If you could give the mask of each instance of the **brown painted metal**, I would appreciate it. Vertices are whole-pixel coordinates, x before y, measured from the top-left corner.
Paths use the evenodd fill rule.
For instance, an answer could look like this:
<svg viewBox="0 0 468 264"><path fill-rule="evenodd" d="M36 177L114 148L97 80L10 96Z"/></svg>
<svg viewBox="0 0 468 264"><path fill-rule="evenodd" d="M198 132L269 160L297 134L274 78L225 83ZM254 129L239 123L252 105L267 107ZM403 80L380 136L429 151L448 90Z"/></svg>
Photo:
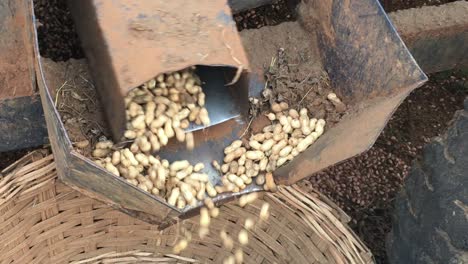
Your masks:
<svg viewBox="0 0 468 264"><path fill-rule="evenodd" d="M114 139L119 140L125 128L125 115L123 98L129 90L134 88L149 80L158 74L178 70L194 65L210 65L248 68L248 64L234 23L232 18L230 9L225 0L200 0L196 1L184 0L173 1L151 0L132 1L118 0L114 1L100 0L70 0L69 5L76 25L77 31L88 59L98 91L103 100L107 115Z"/></svg>
<svg viewBox="0 0 468 264"><path fill-rule="evenodd" d="M29 1L1 0L0 3L0 100L24 96L32 96L35 92L35 79L33 63L33 42L31 34L32 17L29 11Z"/></svg>
<svg viewBox="0 0 468 264"><path fill-rule="evenodd" d="M229 4L231 7L234 13L242 12L243 11L265 5L271 4L275 1L273 0L228 0Z"/></svg>

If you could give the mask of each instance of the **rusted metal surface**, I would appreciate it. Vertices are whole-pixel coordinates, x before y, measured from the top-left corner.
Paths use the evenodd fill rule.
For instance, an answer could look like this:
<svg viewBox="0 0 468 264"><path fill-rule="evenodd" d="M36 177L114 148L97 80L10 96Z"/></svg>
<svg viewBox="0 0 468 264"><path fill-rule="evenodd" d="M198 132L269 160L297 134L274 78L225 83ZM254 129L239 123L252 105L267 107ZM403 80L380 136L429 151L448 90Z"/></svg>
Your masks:
<svg viewBox="0 0 468 264"><path fill-rule="evenodd" d="M38 146L47 142L47 135L39 97L36 91L34 68L33 44L32 33L32 16L30 10L29 1L0 0L0 152Z"/></svg>
<svg viewBox="0 0 468 264"><path fill-rule="evenodd" d="M388 14L407 46L418 63L425 72L429 73L447 70L455 68L468 67L468 1L458 1L439 6L431 6L414 9L403 10Z"/></svg>
<svg viewBox="0 0 468 264"><path fill-rule="evenodd" d="M192 65L205 65L249 68L228 4L225 0L173 1L156 1L152 0L132 1L116 0L118 1L92 0L75 1L70 0L69 3L76 27L92 70L99 93L103 100L114 138L119 140L125 128L125 116L123 98L129 90L138 86L159 74L182 69ZM219 123L214 120L214 124Z"/></svg>
<svg viewBox="0 0 468 264"><path fill-rule="evenodd" d="M35 92L35 78L33 65L33 47L31 35L32 29L30 28L32 24L31 21L32 17L29 11L29 1L1 0L0 3L0 100L24 96L32 96Z"/></svg>
<svg viewBox="0 0 468 264"><path fill-rule="evenodd" d="M323 65L329 74L335 92L347 101L350 108L349 113L335 126L330 129L310 147L298 156L290 163L280 168L274 173L279 184L292 184L321 170L359 154L371 147L383 129L392 114L409 92L423 84L427 79L403 43L378 2L373 0L353 1L344 1L330 0L314 1L308 0L301 8L301 19L305 25L316 25Z"/></svg>

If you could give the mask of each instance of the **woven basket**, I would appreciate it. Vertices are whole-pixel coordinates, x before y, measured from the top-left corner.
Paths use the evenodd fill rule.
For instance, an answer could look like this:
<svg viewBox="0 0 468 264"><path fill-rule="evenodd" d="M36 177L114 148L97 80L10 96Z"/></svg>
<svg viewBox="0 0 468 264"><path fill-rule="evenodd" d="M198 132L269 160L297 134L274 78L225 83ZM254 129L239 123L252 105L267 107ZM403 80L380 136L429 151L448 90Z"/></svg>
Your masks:
<svg viewBox="0 0 468 264"><path fill-rule="evenodd" d="M243 222L247 217L257 218L262 200L242 208L233 203L223 206L219 217L211 221L210 234L201 241L196 234L198 217L186 220L163 231L158 231L157 227L132 218L102 203L87 197L57 181L53 157L43 152L33 152L6 169L0 174L0 263L189 263L193 262L210 263L220 263L231 253L222 248L218 232L223 228L234 235L242 228ZM346 225L349 218L335 206L317 193L308 194L296 187L285 187L277 193L264 195L261 199L270 203L270 219L265 223L258 223L249 235L249 244L244 248L244 263L373 263L372 257L370 252ZM182 225L194 233L188 248L178 256L171 255L172 249L180 235L178 231Z"/></svg>

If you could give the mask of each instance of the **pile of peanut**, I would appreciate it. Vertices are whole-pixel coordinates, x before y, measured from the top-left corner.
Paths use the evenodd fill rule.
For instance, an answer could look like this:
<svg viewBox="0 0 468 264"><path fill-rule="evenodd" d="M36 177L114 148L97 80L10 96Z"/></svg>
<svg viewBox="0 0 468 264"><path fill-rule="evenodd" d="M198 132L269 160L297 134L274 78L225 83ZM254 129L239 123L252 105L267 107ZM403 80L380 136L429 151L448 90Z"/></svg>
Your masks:
<svg viewBox="0 0 468 264"><path fill-rule="evenodd" d="M193 68L169 74L162 74L130 92L125 99L127 120L127 127L124 140L134 140L129 148L115 149L112 141L103 141L96 144L93 153L96 163L115 175L123 177L130 183L143 190L162 197L171 205L182 209L189 205L194 206L206 197L214 197L220 193L241 191L254 181L268 191L276 191L272 172L305 150L323 134L326 120L309 118L305 107L298 112L291 108L284 102L271 104L271 113L266 114L272 123L264 128L262 132L252 135L247 143L237 139L224 149L224 164L220 165L214 160L212 165L222 174L221 185L214 186L210 183L208 175L203 172L205 165L201 163L191 165L186 159L172 162L150 154L159 151L173 136L180 142L185 141L188 149L192 149L194 145L192 133L183 131L193 122L197 124L209 125L210 121L205 105L205 96L200 85L201 83ZM339 102L335 94L330 94L328 99Z"/></svg>
<svg viewBox="0 0 468 264"><path fill-rule="evenodd" d="M292 109L284 102L271 104L271 113L265 114L272 123L264 128L261 133L254 134L246 141L236 140L224 149L225 156L222 165L213 160L212 166L218 170L222 176L220 185L213 186L207 174L203 172L205 167L204 163L190 164L187 160L171 161L152 155L163 147L174 137L180 142L186 142L187 149L194 149L193 133L184 131L190 126L190 122L200 125L208 126L210 121L205 104L205 95L202 90L200 80L194 73L194 67L169 74L162 74L133 90L125 97L127 125L123 141L132 140L131 146L124 148L118 148L109 140L98 142L92 154L97 164L117 176L124 177L129 183L166 200L168 204L183 210L187 205L195 207L199 201L205 203L200 212L200 227L197 234L202 239L209 234L210 219L219 216L219 210L210 199L223 192L239 192L254 182L268 191L277 191L272 172L305 150L323 134L326 122L322 119L309 118L306 107L299 111ZM269 203L264 203L261 208L258 221L249 218L245 220L244 228L237 234L237 240L242 247L248 243L248 232L259 222L266 221L268 217ZM192 237L190 232L183 230L183 236L174 247L174 253L179 253L187 247ZM220 235L224 248L231 252L234 248L234 239L225 230L221 230ZM225 259L223 263L243 263L243 251L240 247L235 249L234 253ZM250 193L239 198L239 205L243 207L257 199L258 193ZM327 98L335 104L340 104L341 100L332 92Z"/></svg>
<svg viewBox="0 0 468 264"><path fill-rule="evenodd" d="M125 99L127 120L127 127L124 140L134 140L128 148L116 149L111 141L98 142L92 154L97 159L96 163L117 176L124 177L127 181L143 190L162 197L171 205L182 209L189 205L194 206L206 197L214 197L220 193L241 191L254 181L268 191L276 191L272 172L305 150L323 134L326 120L310 118L305 107L300 110L290 109L286 102L272 103L271 112L266 115L272 123L264 128L262 132L252 135L248 141L236 140L224 149L225 157L221 166L214 160L212 165L222 174L221 185L213 186L207 174L203 172L205 165L201 163L191 165L186 159L172 162L150 154L159 151L173 136L180 142L185 141L188 149L192 149L194 145L193 133L183 131L190 126L190 122L207 126L210 121L205 105L205 95L200 87L201 82L192 67L187 69L169 74L162 74L131 91ZM341 103L335 94L329 94L328 99L336 103Z"/></svg>
<svg viewBox="0 0 468 264"><path fill-rule="evenodd" d="M128 148L113 151L111 157L107 157L103 159L94 161L99 165L115 175L124 177L130 184L134 185L143 190L159 196L165 199L169 204L181 209L185 208L187 204L192 206L196 205L197 201L203 201L206 192L211 198L217 195L216 191L209 181L208 175L202 172L204 165L203 163L198 163L192 166L187 160L175 161L171 163L165 159L161 160L157 157L150 154L140 153L134 153ZM108 151L113 144L109 141L96 143L97 150L102 150L105 146Z"/></svg>
<svg viewBox="0 0 468 264"><path fill-rule="evenodd" d="M188 149L193 149L194 145L193 133L185 131L192 122L199 125L209 126L210 121L205 104L205 95L202 90L200 79L194 73L195 67L168 74L162 74L130 92L125 99L127 123L127 129L124 134L124 140L134 140L130 147L121 149L114 148L114 143L108 140L96 143L92 156L97 158L96 163L115 175L124 177L127 181L143 190L164 198L168 203L181 209L189 205L195 206L197 201L202 201L206 193L212 197L218 195L215 189L209 181L208 175L202 172L204 163L192 164L185 160L170 162L150 154L160 150L163 146L167 145L169 140L174 137L180 142L185 141Z"/></svg>
<svg viewBox="0 0 468 264"><path fill-rule="evenodd" d="M144 84L140 87L129 92L125 100L126 105L127 129L124 135L126 139L135 140L131 147L132 152L140 151L147 153L151 151L155 152L159 151L161 147L165 146L171 138L175 137L180 142L186 141L187 149L193 149L194 145L193 135L191 132L187 133L183 130L189 127L190 122L200 125L208 126L210 122L207 109L205 107L205 95L202 90L200 80L194 73L194 67L188 69L170 74L162 74Z"/></svg>
<svg viewBox="0 0 468 264"><path fill-rule="evenodd" d="M266 115L273 124L264 127L262 132L251 136L248 143L244 144L242 140L236 140L229 146L224 149L224 164L220 166L214 161L214 165L223 175L222 180L223 186L216 189L219 193L229 191L237 192L243 189L252 182L254 176L256 185L263 185L263 188L268 191L276 191L276 186L273 179L272 172L277 168L283 165L305 150L319 138L323 133L326 122L322 119L309 118L306 108L302 108L299 113L295 109L290 109L286 102L272 104L271 107L272 112Z"/></svg>

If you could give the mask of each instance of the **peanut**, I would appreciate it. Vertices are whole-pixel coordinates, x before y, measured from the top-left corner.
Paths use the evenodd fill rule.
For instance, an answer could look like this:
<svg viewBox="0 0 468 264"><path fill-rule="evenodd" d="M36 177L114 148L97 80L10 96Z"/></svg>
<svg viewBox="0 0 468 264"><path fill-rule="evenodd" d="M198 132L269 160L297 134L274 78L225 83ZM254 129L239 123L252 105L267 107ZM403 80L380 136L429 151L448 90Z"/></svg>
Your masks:
<svg viewBox="0 0 468 264"><path fill-rule="evenodd" d="M180 161L176 161L171 164L170 165L169 167L171 171L178 171L183 170L190 166L190 163L186 160L182 160Z"/></svg>
<svg viewBox="0 0 468 264"><path fill-rule="evenodd" d="M205 184L205 188L207 193L210 197L214 197L218 194L217 193L215 189L210 182L208 182Z"/></svg>
<svg viewBox="0 0 468 264"><path fill-rule="evenodd" d="M234 254L234 259L236 264L239 264L244 263L243 254L243 250L240 248L236 249L236 250Z"/></svg>
<svg viewBox="0 0 468 264"><path fill-rule="evenodd" d="M113 174L117 176L120 176L120 173L118 169L111 163L107 163L105 166L106 170L107 170Z"/></svg>
<svg viewBox="0 0 468 264"><path fill-rule="evenodd" d="M112 150L108 149L95 149L94 151L93 149L92 155L93 157L98 158L103 158L107 156L110 152Z"/></svg>
<svg viewBox="0 0 468 264"><path fill-rule="evenodd" d="M185 135L186 145L187 149L190 150L194 149L195 144L194 141L194 137L192 132L190 132Z"/></svg>
<svg viewBox="0 0 468 264"><path fill-rule="evenodd" d="M281 112L283 110L280 104L276 103L273 103L271 106L271 110L276 113Z"/></svg>
<svg viewBox="0 0 468 264"><path fill-rule="evenodd" d="M220 212L219 208L214 208L210 210L210 216L213 218L215 218L219 216L219 212Z"/></svg>
<svg viewBox="0 0 468 264"><path fill-rule="evenodd" d="M265 182L265 178L264 174L261 174L257 176L255 181L257 185L262 186Z"/></svg>
<svg viewBox="0 0 468 264"><path fill-rule="evenodd" d="M276 119L276 115L273 113L268 113L267 116L270 121L274 121Z"/></svg>
<svg viewBox="0 0 468 264"><path fill-rule="evenodd" d="M252 160L259 160L263 158L265 156L263 152L261 151L247 151L246 153L245 151L246 158Z"/></svg>
<svg viewBox="0 0 468 264"><path fill-rule="evenodd" d="M265 176L265 184L268 190L274 192L277 190L277 187L275 183L273 178L273 174L271 172L267 172Z"/></svg>
<svg viewBox="0 0 468 264"><path fill-rule="evenodd" d="M249 139L252 140L256 141L261 142L265 140L265 136L263 133L259 133L254 135Z"/></svg>
<svg viewBox="0 0 468 264"><path fill-rule="evenodd" d="M225 230L221 230L220 235L221 238L223 243L223 247L228 251L231 251L233 249L234 243L233 239L227 234Z"/></svg>
<svg viewBox="0 0 468 264"><path fill-rule="evenodd" d="M249 145L252 149L256 150L260 150L261 147L263 145L258 142L259 141L252 140L249 141Z"/></svg>
<svg viewBox="0 0 468 264"><path fill-rule="evenodd" d="M262 221L266 221L268 219L269 215L269 206L270 206L267 202L263 203L260 211L259 217Z"/></svg>
<svg viewBox="0 0 468 264"><path fill-rule="evenodd" d="M285 102L280 102L280 106L282 111L284 111L288 109L289 107L289 105Z"/></svg>
<svg viewBox="0 0 468 264"><path fill-rule="evenodd" d="M117 165L119 164L121 160L121 156L119 151L115 151L112 155L112 157L111 161L113 165Z"/></svg>
<svg viewBox="0 0 468 264"><path fill-rule="evenodd" d="M208 209L206 207L202 207L200 211L200 226L203 227L208 227L210 223L210 217Z"/></svg>
<svg viewBox="0 0 468 264"><path fill-rule="evenodd" d="M173 252L174 254L178 254L187 248L188 244L188 241L185 239L180 240L175 246L174 245Z"/></svg>
<svg viewBox="0 0 468 264"><path fill-rule="evenodd" d="M195 165L193 169L194 172L199 172L204 169L204 164L202 163L199 163L195 164Z"/></svg>
<svg viewBox="0 0 468 264"><path fill-rule="evenodd" d="M238 149L242 146L242 141L240 140L236 140L232 142L229 146L224 149L224 153L227 154L234 151Z"/></svg>
<svg viewBox="0 0 468 264"><path fill-rule="evenodd" d="M243 207L250 203L254 202L258 197L258 193L254 192L254 193L247 194L240 197L239 200L239 206Z"/></svg>
<svg viewBox="0 0 468 264"><path fill-rule="evenodd" d="M247 245L248 243L248 234L246 230L244 229L243 229L239 232L238 236L238 240L241 245Z"/></svg>
<svg viewBox="0 0 468 264"><path fill-rule="evenodd" d="M180 194L180 192L179 188L175 187L177 188L172 189L172 190L169 197L167 201L169 205L175 206Z"/></svg>
<svg viewBox="0 0 468 264"><path fill-rule="evenodd" d="M206 108L203 108L200 110L199 117L203 125L208 126L210 123L210 119L208 115L208 112Z"/></svg>
<svg viewBox="0 0 468 264"><path fill-rule="evenodd" d="M260 150L264 152L265 152L271 149L275 143L275 140L273 139L269 139L265 141L264 142L261 146ZM248 158L250 159L251 158L247 157ZM247 156L247 152L246 155Z"/></svg>
<svg viewBox="0 0 468 264"><path fill-rule="evenodd" d="M284 157L288 155L292 150L293 147L290 145L287 146L280 150L282 151L279 152L279 156L281 157Z"/></svg>

